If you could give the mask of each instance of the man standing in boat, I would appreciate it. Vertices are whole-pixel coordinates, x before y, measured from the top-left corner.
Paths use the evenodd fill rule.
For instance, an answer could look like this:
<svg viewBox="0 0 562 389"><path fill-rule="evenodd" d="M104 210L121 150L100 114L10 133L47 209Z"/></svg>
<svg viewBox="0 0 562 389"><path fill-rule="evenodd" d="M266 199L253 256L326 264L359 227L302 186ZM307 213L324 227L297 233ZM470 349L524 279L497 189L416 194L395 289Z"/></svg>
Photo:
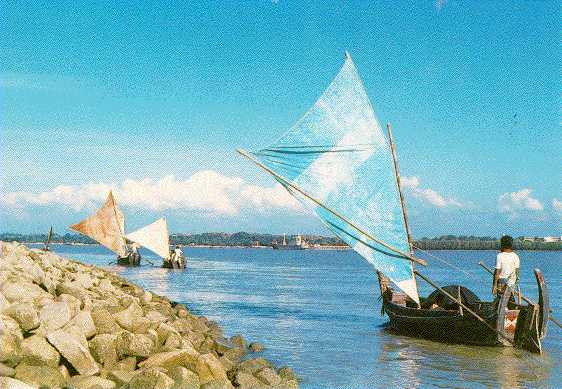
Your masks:
<svg viewBox="0 0 562 389"><path fill-rule="evenodd" d="M519 280L519 276L520 260L518 255L512 250L513 240L512 236L504 235L500 241L500 251L497 255L492 291L493 295L499 295L503 293L507 287L514 289Z"/></svg>
<svg viewBox="0 0 562 389"><path fill-rule="evenodd" d="M174 258L172 263L172 267L175 268L183 268L183 253L180 246L178 245L176 245L176 247L174 251Z"/></svg>

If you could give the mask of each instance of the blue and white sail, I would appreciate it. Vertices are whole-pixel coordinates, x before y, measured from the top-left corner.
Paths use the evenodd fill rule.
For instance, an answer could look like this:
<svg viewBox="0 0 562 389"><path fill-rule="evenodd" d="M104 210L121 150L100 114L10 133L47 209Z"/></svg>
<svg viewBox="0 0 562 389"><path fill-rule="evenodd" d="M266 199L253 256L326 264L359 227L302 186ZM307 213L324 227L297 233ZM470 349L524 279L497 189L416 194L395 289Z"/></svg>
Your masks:
<svg viewBox="0 0 562 389"><path fill-rule="evenodd" d="M375 115L361 80L350 56L346 55L345 63L333 81L314 105L291 129L269 147L250 154L272 174L293 195L306 205L312 208L319 218L339 237L416 302L419 300L412 262L407 258L411 253L393 164L391 148Z"/></svg>

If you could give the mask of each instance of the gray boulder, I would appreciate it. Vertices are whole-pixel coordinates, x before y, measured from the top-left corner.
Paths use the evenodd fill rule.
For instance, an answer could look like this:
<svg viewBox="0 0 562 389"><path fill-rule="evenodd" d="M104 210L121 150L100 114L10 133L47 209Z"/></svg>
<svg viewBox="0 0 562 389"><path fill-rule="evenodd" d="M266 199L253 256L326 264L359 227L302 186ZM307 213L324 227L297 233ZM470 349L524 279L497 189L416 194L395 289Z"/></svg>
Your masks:
<svg viewBox="0 0 562 389"><path fill-rule="evenodd" d="M194 367L197 363L199 357L199 353L193 349L181 349L183 350L178 350L158 353L154 354L139 364L140 368L147 367L162 367L168 369L178 366Z"/></svg>
<svg viewBox="0 0 562 389"><path fill-rule="evenodd" d="M70 304L64 301L60 301L58 302L53 302L44 306L41 310L39 316L41 324L42 329L45 333L49 333L62 327L70 321L74 313L72 308Z"/></svg>
<svg viewBox="0 0 562 389"><path fill-rule="evenodd" d="M195 373L188 369L182 366L176 366L168 370L168 375L174 380L174 384L173 389L200 389L200 384L199 377Z"/></svg>
<svg viewBox="0 0 562 389"><path fill-rule="evenodd" d="M281 379L277 373L271 368L267 367L262 369L256 373L255 374L256 377L266 384L272 386L277 385L281 383Z"/></svg>
<svg viewBox="0 0 562 389"><path fill-rule="evenodd" d="M20 363L15 369L15 378L31 385L40 386L45 386L55 388L62 387L65 383L65 379L57 368L46 366L37 366Z"/></svg>
<svg viewBox="0 0 562 389"><path fill-rule="evenodd" d="M36 310L31 303L27 302L28 303L16 303L11 305L4 310L4 314L9 316L16 320L24 331L29 331L38 327L39 325L39 318Z"/></svg>
<svg viewBox="0 0 562 389"><path fill-rule="evenodd" d="M57 331L50 333L47 338L50 343L58 350L60 354L66 358L79 374L84 375L94 375L99 373L99 368L94 359L90 353L88 348L83 345L80 341L71 336L66 332L62 330L57 330Z"/></svg>
<svg viewBox="0 0 562 389"><path fill-rule="evenodd" d="M0 377L0 388L5 389L37 389L37 386L33 385L30 385L17 379L12 378L8 377Z"/></svg>
<svg viewBox="0 0 562 389"><path fill-rule="evenodd" d="M109 367L115 365L118 359L115 344L116 336L111 334L101 334L96 336L91 340L89 342L89 348L94 359L105 367Z"/></svg>
<svg viewBox="0 0 562 389"><path fill-rule="evenodd" d="M129 383L129 388L142 389L170 389L173 387L174 383L173 379L168 376L158 368L152 367L150 368L142 369L137 372L132 378Z"/></svg>
<svg viewBox="0 0 562 389"><path fill-rule="evenodd" d="M21 347L21 352L22 362L31 365L44 365L56 368L58 367L60 360L60 356L57 350L52 345L47 342L46 338L41 335L34 335L23 340Z"/></svg>
<svg viewBox="0 0 562 389"><path fill-rule="evenodd" d="M121 327L117 323L115 319L108 310L104 309L99 309L91 312L91 314L96 330L97 334L114 334L120 331Z"/></svg>
<svg viewBox="0 0 562 389"><path fill-rule="evenodd" d="M78 375L73 377L68 381L67 387L74 389L115 389L117 386L117 384L111 380L97 376L86 376Z"/></svg>
<svg viewBox="0 0 562 389"><path fill-rule="evenodd" d="M117 334L116 341L116 349L119 356L129 356L148 357L154 350L154 344L151 338L143 334L134 334L127 331L122 331Z"/></svg>

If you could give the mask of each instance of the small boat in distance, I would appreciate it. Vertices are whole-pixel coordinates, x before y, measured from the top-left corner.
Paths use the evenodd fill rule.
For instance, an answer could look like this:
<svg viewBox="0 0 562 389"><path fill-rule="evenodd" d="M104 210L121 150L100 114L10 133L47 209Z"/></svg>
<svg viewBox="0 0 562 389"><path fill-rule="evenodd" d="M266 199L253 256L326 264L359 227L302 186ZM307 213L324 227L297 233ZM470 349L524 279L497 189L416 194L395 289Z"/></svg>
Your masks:
<svg viewBox="0 0 562 389"><path fill-rule="evenodd" d="M53 234L53 227L51 226L48 234L47 239L44 244L43 251L50 251L50 249L49 247L52 240Z"/></svg>
<svg viewBox="0 0 562 389"><path fill-rule="evenodd" d="M279 244L275 242L272 244L272 248L276 250L303 250L309 248L308 244L305 240L300 234L295 237L295 244L288 244L287 241L286 234L283 235L283 240L282 244Z"/></svg>
<svg viewBox="0 0 562 389"><path fill-rule="evenodd" d="M459 285L440 287L414 268L414 264L426 266L427 262L415 256L402 194L398 167L390 125L387 139L376 117L362 82L350 56L347 52L344 64L335 78L315 104L292 128L271 145L259 151L237 151L275 178L287 191L315 213L325 225L375 268L379 277L379 284L383 302L383 312L390 317L390 327L398 333L412 337L421 337L439 341L483 345L509 345L540 353L542 340L546 334L546 323L549 318L548 294L545 281L539 270L535 270L539 294L538 303L516 304L508 300L511 294L509 290L504 293L502 298L492 302L481 301L473 292ZM416 276L428 283L436 290L425 298L419 296Z"/></svg>
<svg viewBox="0 0 562 389"><path fill-rule="evenodd" d="M117 206L111 190L104 204L96 213L76 224L70 226L71 229L89 237L106 247L117 255L117 263L121 265L132 266L139 266L141 261L141 257L137 250L129 250L124 232L125 225L125 221L123 213Z"/></svg>

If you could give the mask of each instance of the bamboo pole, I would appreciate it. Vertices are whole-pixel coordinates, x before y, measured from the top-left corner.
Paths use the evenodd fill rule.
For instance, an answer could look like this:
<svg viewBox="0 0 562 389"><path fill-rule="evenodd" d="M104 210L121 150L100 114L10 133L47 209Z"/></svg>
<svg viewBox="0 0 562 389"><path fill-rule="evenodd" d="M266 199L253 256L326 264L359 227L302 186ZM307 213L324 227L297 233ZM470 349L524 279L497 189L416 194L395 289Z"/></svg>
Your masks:
<svg viewBox="0 0 562 389"><path fill-rule="evenodd" d="M401 181L394 140L392 133L391 124L387 122L387 131L391 150L393 161L394 170L400 199L401 207L405 228L410 249L410 254L413 255L413 244L409 227L408 220L407 212L404 199L403 193L401 187Z"/></svg>
<svg viewBox="0 0 562 389"><path fill-rule="evenodd" d="M427 263L425 260L417 258L410 254L405 253L398 249L376 238L353 223L336 211L326 206L316 199L305 192L285 178L272 170L250 155L249 153L242 149L237 149L238 153L252 161L258 166L294 190L299 193L330 213L344 221L360 233L364 235L388 249L404 257L404 258L427 267Z"/></svg>
<svg viewBox="0 0 562 389"><path fill-rule="evenodd" d="M490 329L506 340L511 344L514 345L513 340L508 337L504 334L493 327L487 322L479 315L473 311L459 300L434 283L428 278L417 271L414 271L414 273L432 286L451 299L457 303L461 307L468 312L477 319L484 324Z"/></svg>
<svg viewBox="0 0 562 389"><path fill-rule="evenodd" d="M562 329L562 323L553 317L552 318L553 311L550 307L549 309L549 319ZM493 275L493 271L489 268L481 261L480 260L479 265L483 268L489 273ZM536 303L526 297L522 295L521 296L522 299L529 304L535 305Z"/></svg>

